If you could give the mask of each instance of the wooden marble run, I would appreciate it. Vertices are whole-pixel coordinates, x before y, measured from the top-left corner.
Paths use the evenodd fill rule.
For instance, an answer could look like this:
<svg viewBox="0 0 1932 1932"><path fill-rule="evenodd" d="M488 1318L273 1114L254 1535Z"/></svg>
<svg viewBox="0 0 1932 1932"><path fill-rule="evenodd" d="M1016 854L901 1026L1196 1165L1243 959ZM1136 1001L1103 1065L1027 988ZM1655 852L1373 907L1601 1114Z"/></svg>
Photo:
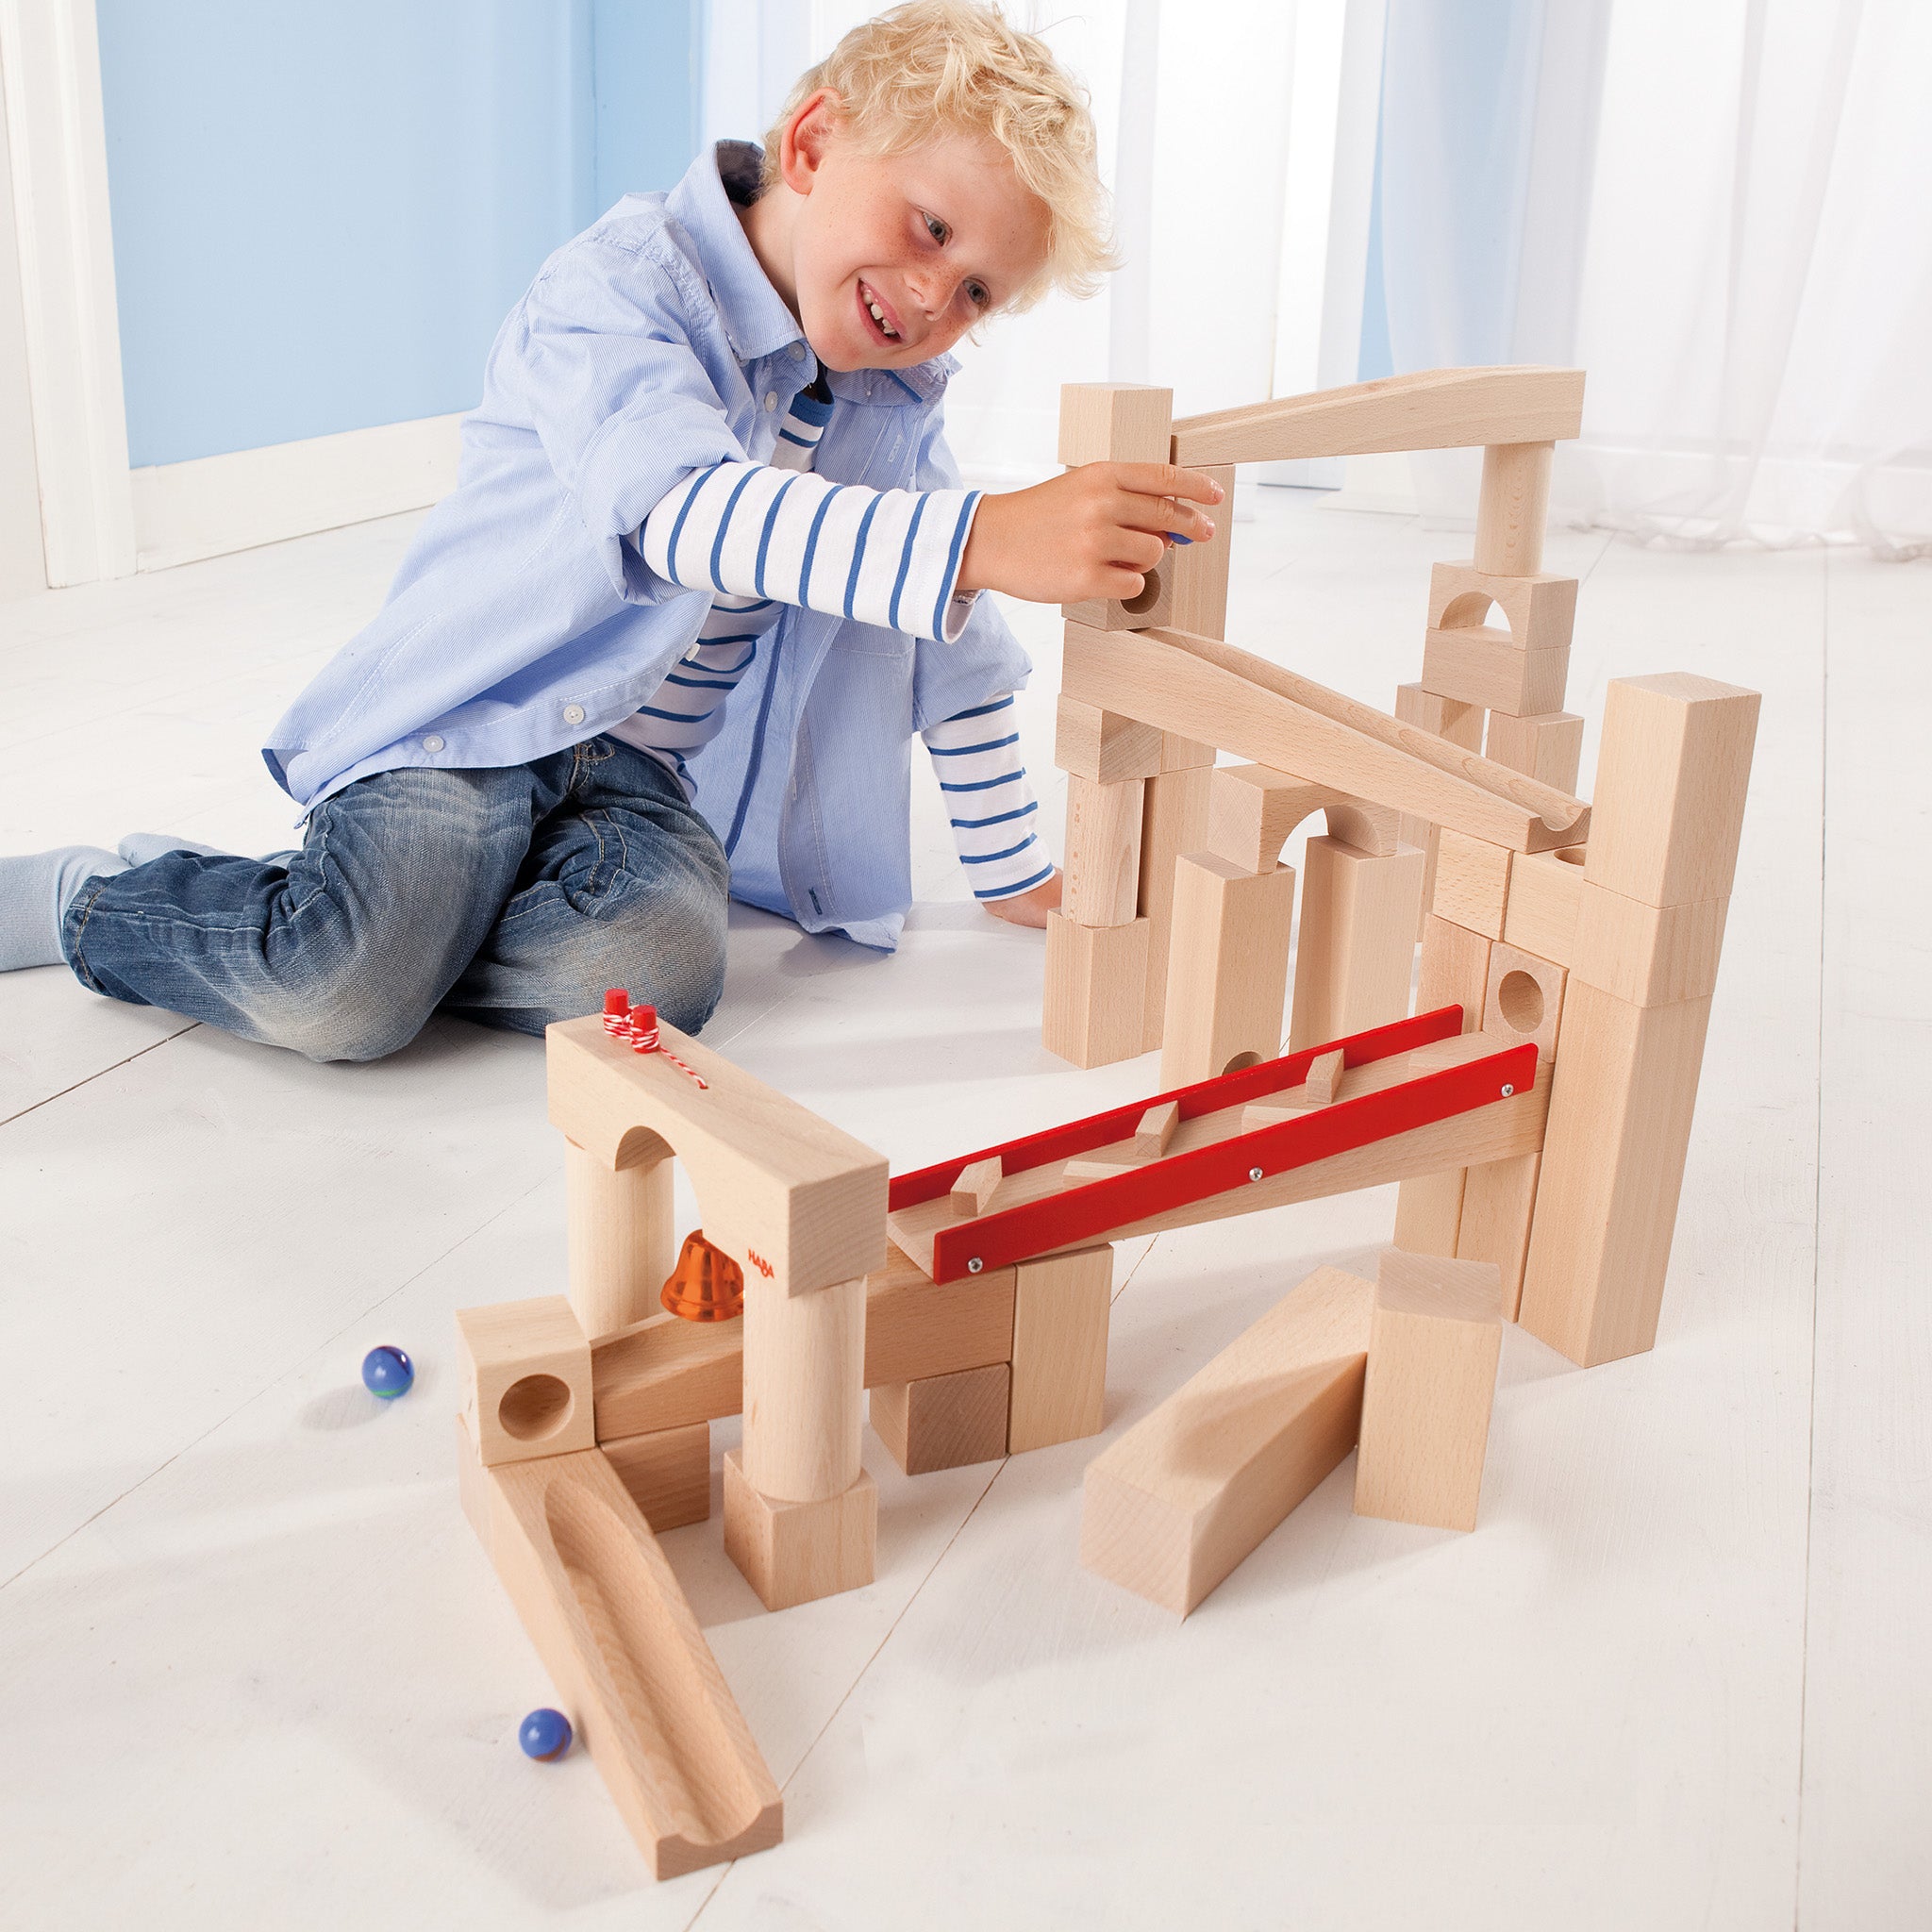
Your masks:
<svg viewBox="0 0 1932 1932"><path fill-rule="evenodd" d="M654 1535L709 1515L709 1424L741 1412L742 1444L724 1459L724 1547L772 1610L872 1581L878 1496L860 1458L864 1417L909 1475L1094 1436L1102 1428L1114 1241L1389 1182L1400 1184L1394 1236L1374 1283L1327 1268L1308 1278L1088 1467L1079 1553L1087 1567L1185 1615L1354 1449L1357 1511L1467 1530L1475 1523L1502 1324L1514 1319L1584 1365L1648 1348L1657 1319L1755 735L1757 694L1679 674L1609 685L1593 808L1574 797L1583 722L1560 708L1576 585L1539 570L1550 444L1576 432L1578 372L1447 371L1174 423L1167 391L1078 386L1063 401L1062 459L1156 457L1224 469L1244 460L1478 443L1486 448L1474 560L1435 567L1422 679L1385 715L1223 642L1227 537L1174 553L1133 603L1070 609L1058 749L1070 778L1065 906L1047 940L1046 1043L1086 1066L1161 1046L1161 1091L1137 1102L890 1179L884 1158L673 1028L590 1017L549 1029L549 1115L566 1138L570 1295L462 1313L466 1398L458 1430L464 1505L654 1874L666 1876L776 1842L782 1800ZM672 1158L697 1193L708 1257L742 1275L741 1316L673 1281ZM1307 845L1289 1041L1281 1041L1296 878L1278 859L1291 830L1319 809L1327 830Z"/></svg>

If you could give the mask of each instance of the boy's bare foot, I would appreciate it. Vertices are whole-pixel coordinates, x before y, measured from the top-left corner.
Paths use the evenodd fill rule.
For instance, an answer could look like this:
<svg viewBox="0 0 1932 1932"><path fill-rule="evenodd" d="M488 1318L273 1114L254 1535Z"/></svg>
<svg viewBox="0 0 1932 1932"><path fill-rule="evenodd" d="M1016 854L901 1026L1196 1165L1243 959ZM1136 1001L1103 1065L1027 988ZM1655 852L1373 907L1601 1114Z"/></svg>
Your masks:
<svg viewBox="0 0 1932 1932"><path fill-rule="evenodd" d="M1005 898L982 902L987 911L994 917L1017 925L1038 929L1045 928L1047 912L1058 908L1061 902L1062 875L1057 869L1045 882L1028 891Z"/></svg>

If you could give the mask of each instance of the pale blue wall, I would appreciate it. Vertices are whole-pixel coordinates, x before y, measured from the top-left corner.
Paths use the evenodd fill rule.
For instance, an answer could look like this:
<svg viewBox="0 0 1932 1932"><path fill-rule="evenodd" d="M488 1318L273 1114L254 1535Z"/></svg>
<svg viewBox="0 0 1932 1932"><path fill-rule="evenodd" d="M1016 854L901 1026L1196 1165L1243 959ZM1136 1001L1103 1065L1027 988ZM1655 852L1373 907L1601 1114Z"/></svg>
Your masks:
<svg viewBox="0 0 1932 1932"><path fill-rule="evenodd" d="M669 187L695 151L699 0L98 0L116 275L131 462L157 464L463 409L475 402L484 358L496 328L544 257L627 189Z"/></svg>

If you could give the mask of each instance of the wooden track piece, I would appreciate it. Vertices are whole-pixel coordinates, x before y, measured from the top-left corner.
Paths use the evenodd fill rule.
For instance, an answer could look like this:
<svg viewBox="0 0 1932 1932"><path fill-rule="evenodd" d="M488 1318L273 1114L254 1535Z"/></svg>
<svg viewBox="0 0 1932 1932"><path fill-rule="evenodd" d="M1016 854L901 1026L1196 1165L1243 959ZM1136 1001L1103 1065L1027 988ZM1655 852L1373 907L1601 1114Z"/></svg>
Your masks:
<svg viewBox="0 0 1932 1932"><path fill-rule="evenodd" d="M463 1493L482 1517L478 1533L582 1740L656 1878L667 1878L773 1846L783 1837L781 1797L656 1539L605 1456L593 1449L485 1469L458 1419Z"/></svg>
<svg viewBox="0 0 1932 1932"><path fill-rule="evenodd" d="M907 1383L882 1385L873 1390L870 1401L871 1425L905 1474L913 1475L998 1459L1007 1454L1011 1379L1010 1365L1002 1363Z"/></svg>
<svg viewBox="0 0 1932 1932"><path fill-rule="evenodd" d="M569 1302L560 1295L459 1309L456 1317L464 1395L462 1413L486 1467L554 1456L594 1446L591 1352Z"/></svg>
<svg viewBox="0 0 1932 1932"><path fill-rule="evenodd" d="M674 1162L662 1154L613 1170L567 1139L565 1142L569 1293L585 1335L593 1342L656 1312L661 1289L674 1265L676 1247L673 1218Z"/></svg>
<svg viewBox="0 0 1932 1932"><path fill-rule="evenodd" d="M661 1053L637 1054L628 1041L606 1034L600 1015L552 1024L546 1031L550 1120L600 1164L619 1170L666 1151L675 1151L695 1191L708 1240L737 1260L747 1277L775 1280L786 1293L802 1293L864 1274L882 1264L887 1164L883 1156L660 1020L661 1042L708 1082L703 1088Z"/></svg>
<svg viewBox="0 0 1932 1932"><path fill-rule="evenodd" d="M1474 626L1426 631L1422 681L1427 690L1500 713L1518 716L1559 712L1566 693L1570 646L1524 649L1505 630Z"/></svg>
<svg viewBox="0 0 1932 1932"><path fill-rule="evenodd" d="M1574 965L1574 947L1583 883L1586 848L1578 847L1557 852L1520 856L1512 861L1508 898L1505 913L1503 938L1507 943L1567 967Z"/></svg>
<svg viewBox="0 0 1932 1932"><path fill-rule="evenodd" d="M1203 849L1207 843L1214 753L1209 747L1201 764L1179 765L1146 782L1141 850L1139 907L1148 927L1141 1051L1158 1049L1162 1042L1166 989L1170 970L1175 863L1179 856ZM1174 757L1187 757L1187 742L1163 734L1163 747L1173 744Z"/></svg>
<svg viewBox="0 0 1932 1932"><path fill-rule="evenodd" d="M1400 1018L1407 1012L1423 887L1424 853L1405 846L1387 858L1373 857L1329 836L1307 841L1299 938L1296 946L1291 1051L1337 1039Z"/></svg>
<svg viewBox="0 0 1932 1932"><path fill-rule="evenodd" d="M1014 1307L1012 1371L1008 1450L1015 1454L1095 1434L1103 1427L1107 1349L1113 1262L1112 1247L1104 1244L1018 1265Z"/></svg>
<svg viewBox="0 0 1932 1932"><path fill-rule="evenodd" d="M656 1534L708 1519L710 1507L708 1424L697 1423L600 1444L610 1465Z"/></svg>
<svg viewBox="0 0 1932 1932"><path fill-rule="evenodd" d="M1525 576L1497 575L1476 570L1473 562L1438 562L1431 567L1427 623L1431 629L1486 625L1491 605L1499 608L1513 642L1526 650L1569 646L1572 641L1578 584L1577 578L1541 574Z"/></svg>
<svg viewBox="0 0 1932 1932"><path fill-rule="evenodd" d="M1288 867L1253 874L1209 853L1195 853L1176 860L1172 948L1162 1040L1161 1086L1172 1089L1223 1074L1237 1064L1274 1058L1279 1052L1287 989L1295 877Z"/></svg>
<svg viewBox="0 0 1932 1932"><path fill-rule="evenodd" d="M1357 1440L1374 1291L1368 1283L1329 1267L1310 1276L1088 1466L1083 1496L1079 1559L1085 1567L1181 1616L1188 1614L1267 1537L1347 1455Z"/></svg>
<svg viewBox="0 0 1932 1932"><path fill-rule="evenodd" d="M865 1586L874 1581L877 1507L874 1480L863 1469L848 1488L833 1496L808 1500L777 1499L759 1491L745 1474L740 1450L724 1456L724 1550L768 1610L775 1611Z"/></svg>
<svg viewBox="0 0 1932 1932"><path fill-rule="evenodd" d="M1001 1163L996 1155L971 1165L960 1174L952 1190L952 1200L956 1209L965 1214L975 1215L986 1212L997 1191L1002 1177Z"/></svg>
<svg viewBox="0 0 1932 1932"><path fill-rule="evenodd" d="M1727 898L1685 902L1663 908L1648 907L1595 885L1586 877L1580 881L1573 969L1578 979L1639 1007L1673 1004L1707 995L1715 986L1728 904Z"/></svg>
<svg viewBox="0 0 1932 1932"><path fill-rule="evenodd" d="M1137 1057L1142 1049L1149 959L1150 923L1145 917L1116 926L1083 926L1058 911L1048 912L1042 1041L1047 1050L1085 1069Z"/></svg>
<svg viewBox="0 0 1932 1932"><path fill-rule="evenodd" d="M1382 1257L1375 1293L1361 1411L1355 1500L1356 1514L1463 1531L1474 1529L1500 1349L1500 1293L1496 1268L1489 1264L1416 1256L1390 1249Z"/></svg>
<svg viewBox="0 0 1932 1932"><path fill-rule="evenodd" d="M1541 573L1553 454L1553 441L1515 437L1492 441L1485 447L1478 504L1473 562L1477 571L1495 575L1533 577Z"/></svg>
<svg viewBox="0 0 1932 1932"><path fill-rule="evenodd" d="M1143 802L1142 780L1133 779L1107 785L1070 774L1068 788L1062 913L1076 924L1091 926L1116 926L1130 924L1137 916Z"/></svg>
<svg viewBox="0 0 1932 1932"><path fill-rule="evenodd" d="M1116 715L1062 695L1058 699L1055 764L1064 772L1099 783L1116 783L1156 775L1161 769L1162 735L1157 727Z"/></svg>
<svg viewBox="0 0 1932 1932"><path fill-rule="evenodd" d="M1556 1058L1567 974L1564 968L1499 941L1491 949L1482 1024L1484 1031L1534 1041L1542 1058Z"/></svg>
<svg viewBox="0 0 1932 1932"><path fill-rule="evenodd" d="M1499 710L1490 717L1484 753L1491 761L1523 772L1563 791L1574 792L1577 783L1585 723L1580 715L1557 709L1544 714L1515 717Z"/></svg>

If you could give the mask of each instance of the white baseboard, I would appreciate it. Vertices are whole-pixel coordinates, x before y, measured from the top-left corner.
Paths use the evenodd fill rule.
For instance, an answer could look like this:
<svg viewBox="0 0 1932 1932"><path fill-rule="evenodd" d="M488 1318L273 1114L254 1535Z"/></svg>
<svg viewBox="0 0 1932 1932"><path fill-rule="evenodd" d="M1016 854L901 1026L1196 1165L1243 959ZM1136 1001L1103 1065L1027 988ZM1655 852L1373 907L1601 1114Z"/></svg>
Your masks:
<svg viewBox="0 0 1932 1932"><path fill-rule="evenodd" d="M138 569L158 569L428 506L454 488L458 465L460 414L379 426L131 472Z"/></svg>

